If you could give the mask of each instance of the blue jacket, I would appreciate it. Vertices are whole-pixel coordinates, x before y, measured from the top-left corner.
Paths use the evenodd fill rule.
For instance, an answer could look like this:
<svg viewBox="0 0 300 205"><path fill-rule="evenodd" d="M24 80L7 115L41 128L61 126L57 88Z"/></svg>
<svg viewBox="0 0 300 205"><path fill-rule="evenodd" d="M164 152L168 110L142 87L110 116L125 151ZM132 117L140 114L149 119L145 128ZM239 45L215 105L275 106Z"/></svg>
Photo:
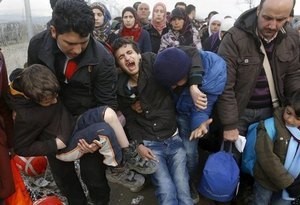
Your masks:
<svg viewBox="0 0 300 205"><path fill-rule="evenodd" d="M207 95L208 104L206 110L201 110L197 109L193 102L192 98L189 91L189 87L185 87L183 91L177 96L174 92L174 94L176 101L176 109L179 115L185 115L189 116L190 122L190 126L191 130L196 129L200 124L208 119L211 114L214 105L219 95L223 92L227 78L226 65L225 61L215 53L207 51L199 51L199 54L202 60L204 71L202 86L198 88Z"/></svg>

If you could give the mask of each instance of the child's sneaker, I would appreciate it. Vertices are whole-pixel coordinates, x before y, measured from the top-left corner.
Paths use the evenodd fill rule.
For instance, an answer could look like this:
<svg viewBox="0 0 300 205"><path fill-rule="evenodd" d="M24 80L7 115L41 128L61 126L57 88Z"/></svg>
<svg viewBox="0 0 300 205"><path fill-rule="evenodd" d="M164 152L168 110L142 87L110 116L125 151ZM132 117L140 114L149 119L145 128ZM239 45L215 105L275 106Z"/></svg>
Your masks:
<svg viewBox="0 0 300 205"><path fill-rule="evenodd" d="M108 167L106 170L106 177L108 181L112 183L116 183L128 188L131 190L133 190L137 191L141 190L144 184L145 180L145 178L141 175L133 171L128 169L124 166L125 167Z"/></svg>
<svg viewBox="0 0 300 205"><path fill-rule="evenodd" d="M136 145L134 142L130 144L129 147L121 149L123 150L123 160L126 165L128 168L136 171L142 174L153 174L157 169L157 162L156 162L152 160L146 160L140 157L136 150Z"/></svg>

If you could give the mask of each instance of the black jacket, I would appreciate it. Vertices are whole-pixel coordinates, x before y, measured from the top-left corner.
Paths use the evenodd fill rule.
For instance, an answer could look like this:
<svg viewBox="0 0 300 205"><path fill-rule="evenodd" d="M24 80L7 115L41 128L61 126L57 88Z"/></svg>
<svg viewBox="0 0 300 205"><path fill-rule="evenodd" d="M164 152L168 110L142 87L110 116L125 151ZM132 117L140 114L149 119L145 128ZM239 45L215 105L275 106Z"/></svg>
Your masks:
<svg viewBox="0 0 300 205"><path fill-rule="evenodd" d="M132 94L127 87L129 76L122 72L119 77L117 92L118 95L119 107L126 118L126 127L130 137L136 140L140 143L144 140L157 141L162 141L172 136L175 132L177 128L176 122L175 107L173 101L169 92L155 81L153 74L153 65L155 58L155 54L151 53L144 53L142 56L142 60L140 65L139 78L136 92L135 93L136 97L131 98ZM137 100L139 100L141 104L143 112L139 114L131 109L131 104Z"/></svg>
<svg viewBox="0 0 300 205"><path fill-rule="evenodd" d="M51 69L56 75L60 83L62 89L60 95L64 104L73 115L79 115L81 114L90 108L103 105L108 105L114 109L117 107L116 90L117 73L113 56L104 48L102 44L98 42L91 37L86 50L75 59L78 65L78 69L67 83L63 71L66 58L57 46L56 40L51 37L49 30L46 30L33 37L30 41L28 51L28 65L36 64L37 63L45 65Z"/></svg>

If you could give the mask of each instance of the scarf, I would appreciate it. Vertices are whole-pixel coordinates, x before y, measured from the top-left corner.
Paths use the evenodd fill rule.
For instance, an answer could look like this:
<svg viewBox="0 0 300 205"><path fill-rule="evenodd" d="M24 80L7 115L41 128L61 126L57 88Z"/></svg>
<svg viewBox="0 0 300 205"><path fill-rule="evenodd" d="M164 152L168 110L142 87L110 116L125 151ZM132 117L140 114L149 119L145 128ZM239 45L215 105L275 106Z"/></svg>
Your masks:
<svg viewBox="0 0 300 205"><path fill-rule="evenodd" d="M285 161L284 166L291 175L295 178L299 175L300 171L300 151L299 142L298 142L300 139L300 130L296 127L286 126L292 136L290 139L289 146L288 144L288 149ZM283 190L282 194L282 198L285 200L294 200L294 198L290 198L288 192L285 190Z"/></svg>
<svg viewBox="0 0 300 205"><path fill-rule="evenodd" d="M106 23L99 27L95 27L94 32L93 30L93 35L96 39L96 40L104 42L106 42L111 32L111 27L110 22L106 22Z"/></svg>
<svg viewBox="0 0 300 205"><path fill-rule="evenodd" d="M160 34L167 25L165 24L167 24L166 13L166 8L165 4L164 4L160 2L159 2L155 4L153 8L152 15L151 23L154 29L155 28ZM154 21L154 12L156 8L157 7L160 6L164 9L164 15L163 19L164 17L163 21L159 22Z"/></svg>
<svg viewBox="0 0 300 205"><path fill-rule="evenodd" d="M142 27L137 23L131 28L126 28L123 24L120 32L120 36L123 37L124 37L134 40L136 42L138 42L139 39L142 31Z"/></svg>

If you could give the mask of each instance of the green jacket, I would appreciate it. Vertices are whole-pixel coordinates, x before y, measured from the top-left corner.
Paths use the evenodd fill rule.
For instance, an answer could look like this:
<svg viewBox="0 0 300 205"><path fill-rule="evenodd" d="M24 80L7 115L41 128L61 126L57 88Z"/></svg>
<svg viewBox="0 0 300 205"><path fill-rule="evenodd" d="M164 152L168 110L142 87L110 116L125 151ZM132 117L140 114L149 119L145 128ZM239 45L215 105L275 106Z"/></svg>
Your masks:
<svg viewBox="0 0 300 205"><path fill-rule="evenodd" d="M258 130L255 148L256 154L256 162L254 168L254 177L257 182L265 188L272 191L279 191L286 188L294 182L294 176L290 175L284 166L284 163L290 138L291 136L286 128L282 118L283 114L284 108L277 108L274 113L274 118L277 135L274 142L272 141L268 135L265 127L263 121L260 122L258 126Z"/></svg>

